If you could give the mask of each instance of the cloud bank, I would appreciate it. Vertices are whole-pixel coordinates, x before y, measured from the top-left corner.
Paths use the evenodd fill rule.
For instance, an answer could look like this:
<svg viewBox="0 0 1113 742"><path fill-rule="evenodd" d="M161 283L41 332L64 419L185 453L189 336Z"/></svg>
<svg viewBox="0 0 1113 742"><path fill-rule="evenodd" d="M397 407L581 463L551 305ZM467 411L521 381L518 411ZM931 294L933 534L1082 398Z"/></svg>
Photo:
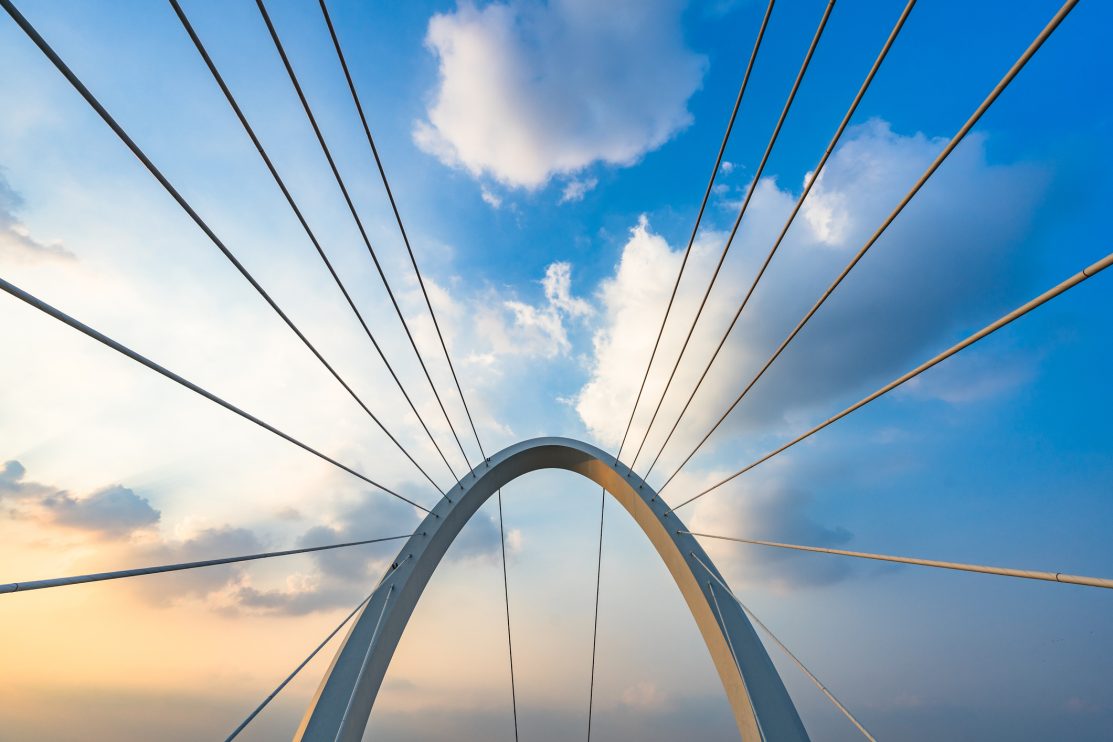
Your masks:
<svg viewBox="0 0 1113 742"><path fill-rule="evenodd" d="M1025 256L1015 254L1046 177L1032 166L989 164L982 136L969 138L859 264L712 440L730 440L730 431L765 434L798 427L797 421L818 411L837 412L832 401L867 391L912 366L957 330L990 318L999 271L1024 272ZM851 129L823 172L669 447L674 455L689 451L875 229L943 145L943 140L895 133L886 122L875 120ZM590 433L610 447L619 443L641 379L629 367L644 368L681 258L643 219L632 231L615 274L601 286L602 316L595 334L592 375L577 396L576 409ZM797 195L763 177L646 447L655 452L675 419L791 209ZM631 437L639 441L678 352L726 236L706 232L694 247Z"/></svg>
<svg viewBox="0 0 1113 742"><path fill-rule="evenodd" d="M293 545L276 546L271 539L253 528L224 525L200 528L181 538L165 535L161 513L143 496L122 485L112 485L82 496L28 479L24 465L12 459L0 467L0 508L11 518L35 523L46 547L64 532L80 534L101 558L109 555L115 566L107 567L98 563L94 571L130 566L167 564L363 540L373 534L395 536L414 532L420 521L413 507L377 492L365 492L353 500L337 504L333 515L323 515L325 522L306 528ZM315 552L308 556L312 568L292 571L280 584L257 584L251 568L259 563L244 563L201 568L128 581L133 590L155 605L170 605L186 601L200 601L217 610L298 615L352 604L352 585L373 586L386 571L401 541ZM463 529L447 558L496 560L499 556L499 525L488 513L478 513ZM521 533L513 529L506 534L509 555L521 547ZM286 516L300 521L300 513Z"/></svg>
<svg viewBox="0 0 1113 742"><path fill-rule="evenodd" d="M713 437L668 493L677 503L905 371L998 314L1000 275L1025 276L1026 257L1016 252L1047 177L1026 164L990 164L982 136L965 142L877 243ZM823 173L652 475L659 485L686 456L895 205L944 144L943 140L895 133L886 122L874 120L851 129ZM643 217L631 232L614 275L602 284L590 375L574 401L577 412L589 432L609 448L619 445L682 257ZM660 448L798 196L765 177L755 187L753 200L636 468L643 473ZM712 533L826 546L845 544L851 534L812 520L807 514L810 494L822 486L801 477L761 478L769 464L699 501L688 514L694 527ZM634 457L726 238L709 230L696 243L624 453L627 463ZM775 585L820 584L842 579L848 566L836 560L797 561L796 555L752 547L710 547L734 579ZM1004 378L996 364L959 364L925 380L920 396L960 405L1019 382ZM751 183L732 183L724 171L723 199L751 187Z"/></svg>

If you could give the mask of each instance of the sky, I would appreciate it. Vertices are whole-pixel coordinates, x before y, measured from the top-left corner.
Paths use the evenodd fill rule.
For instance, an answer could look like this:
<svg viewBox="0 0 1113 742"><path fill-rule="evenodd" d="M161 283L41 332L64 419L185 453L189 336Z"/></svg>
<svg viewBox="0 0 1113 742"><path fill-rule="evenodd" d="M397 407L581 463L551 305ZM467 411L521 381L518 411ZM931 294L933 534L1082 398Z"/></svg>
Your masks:
<svg viewBox="0 0 1113 742"><path fill-rule="evenodd" d="M488 453L529 437L563 435L618 449L766 4L750 0L676 0L333 3L329 6L476 425ZM1112 276L1101 274L803 443L677 512L695 530L730 536L1105 577L1113 574ZM1113 131L1109 4L1082 1L663 495L676 505L1106 255ZM418 512L5 295L0 301L0 583L408 533ZM7 16L0 36L0 276L261 418L426 506L438 495ZM704 545L740 597L880 740L1107 740L1113 725L1113 605L1104 590L872 563L709 540ZM213 569L3 596L1 603L0 739L222 738L371 590L397 549L385 544ZM442 487L452 480L167 3L24 1L17 5L241 261ZM661 486L1054 14L1056 1L964 3L918 3L648 481ZM752 180L826 2L782 0L775 7L622 458L645 474L904 5L876 0L837 3L759 182ZM570 472L530 473L503 489L519 721L523 740L574 740L585 734L600 491ZM466 528L426 590L398 648L368 726L367 739L513 739L497 514L492 500ZM735 739L733 719L704 644L666 570L628 516L606 504L593 737L605 740ZM182 5L454 470L466 467L253 3L183 0ZM479 456L316 2L277 0L267 5L470 462ZM337 645L334 641L247 729L245 740L292 735ZM859 734L783 655L768 647L813 739L852 740ZM745 194L754 194L653 428L645 431Z"/></svg>

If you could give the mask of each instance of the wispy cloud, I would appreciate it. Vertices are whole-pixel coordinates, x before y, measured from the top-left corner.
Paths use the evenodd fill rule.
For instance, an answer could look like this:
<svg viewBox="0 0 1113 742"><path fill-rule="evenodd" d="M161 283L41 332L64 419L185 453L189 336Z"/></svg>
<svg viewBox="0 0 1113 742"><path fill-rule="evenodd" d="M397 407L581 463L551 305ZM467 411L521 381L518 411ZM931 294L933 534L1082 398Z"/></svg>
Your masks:
<svg viewBox="0 0 1113 742"><path fill-rule="evenodd" d="M5 177L3 168L0 168L0 259L6 259L27 261L55 259L73 259L74 255L59 242L44 242L34 237L18 216L24 205L24 199Z"/></svg>
<svg viewBox="0 0 1113 742"><path fill-rule="evenodd" d="M572 179L564 186L559 203L568 203L581 201L587 193L594 189L598 183L598 179L594 177L580 179Z"/></svg>

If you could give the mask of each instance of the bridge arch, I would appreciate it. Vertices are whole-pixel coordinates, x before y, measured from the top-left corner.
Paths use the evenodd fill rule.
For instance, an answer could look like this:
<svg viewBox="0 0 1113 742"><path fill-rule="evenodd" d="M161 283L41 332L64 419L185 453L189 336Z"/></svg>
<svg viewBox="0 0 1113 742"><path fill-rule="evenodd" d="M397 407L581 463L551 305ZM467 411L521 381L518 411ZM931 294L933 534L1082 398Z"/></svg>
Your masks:
<svg viewBox="0 0 1113 742"><path fill-rule="evenodd" d="M599 448L572 439L549 437L519 442L490 457L462 480L432 511L398 554L394 567L350 629L317 690L293 739L306 742L358 742L362 739L370 712L396 647L421 594L455 537L480 506L503 485L531 471L554 468L575 472L601 485L628 511L652 543L679 587L715 664L743 741L809 739L780 677L743 610L706 573L697 559L717 570L695 539L678 531L687 529L639 476Z"/></svg>

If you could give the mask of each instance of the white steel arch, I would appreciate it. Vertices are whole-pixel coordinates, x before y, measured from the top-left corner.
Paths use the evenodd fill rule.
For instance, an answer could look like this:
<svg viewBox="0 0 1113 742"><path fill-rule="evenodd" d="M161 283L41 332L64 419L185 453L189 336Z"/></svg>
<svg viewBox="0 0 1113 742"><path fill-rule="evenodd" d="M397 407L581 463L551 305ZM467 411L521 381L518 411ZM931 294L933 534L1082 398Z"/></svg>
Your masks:
<svg viewBox="0 0 1113 742"><path fill-rule="evenodd" d="M742 608L711 580L700 561L716 570L707 555L678 519L639 476L599 448L572 439L549 437L519 442L488 458L449 493L452 502L442 499L399 553L383 589L378 590L354 623L328 669L293 739L299 742L360 742L388 665L413 610L431 576L462 527L491 495L511 480L538 469L557 468L579 473L604 487L633 517L656 549L675 580L706 643L721 680L743 741L805 741L809 739L797 712L775 668Z"/></svg>

